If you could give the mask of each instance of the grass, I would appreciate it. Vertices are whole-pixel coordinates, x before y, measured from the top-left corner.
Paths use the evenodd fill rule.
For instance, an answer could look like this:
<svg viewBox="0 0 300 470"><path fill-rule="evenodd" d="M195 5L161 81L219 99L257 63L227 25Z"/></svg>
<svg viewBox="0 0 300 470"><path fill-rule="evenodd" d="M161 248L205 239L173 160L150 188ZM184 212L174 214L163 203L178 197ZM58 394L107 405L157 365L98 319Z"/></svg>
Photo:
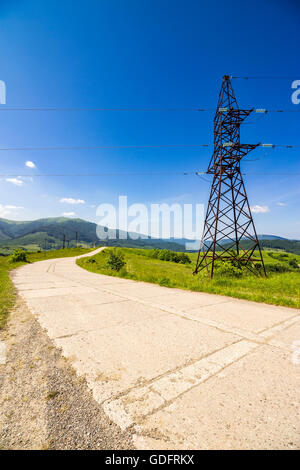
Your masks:
<svg viewBox="0 0 300 470"><path fill-rule="evenodd" d="M90 271L107 275L154 283L167 287L178 288L224 295L242 299L296 308L300 308L300 269L293 269L289 267L289 261L294 260L300 265L300 255L274 252L263 252L264 260L269 269L267 278L258 277L250 273L244 273L242 277L238 278L216 273L213 280L209 280L205 271L200 272L197 276L193 276L192 272L195 265L197 253L188 254L192 262L188 265L154 259L150 257L151 250L123 248L117 250L124 258L126 265L118 272L111 269L106 265L110 248L108 248L94 256L77 260L78 265ZM272 265L290 269L290 272L275 273L271 272Z"/></svg>
<svg viewBox="0 0 300 470"><path fill-rule="evenodd" d="M27 263L13 263L9 262L9 257L5 256L1 256L0 259L0 328L2 328L9 312L12 308L15 302L16 296L16 292L9 276L9 271ZM75 256L92 251L92 249L76 248L64 249L50 251L38 252L26 252L27 259L30 263L43 260L50 259Z"/></svg>

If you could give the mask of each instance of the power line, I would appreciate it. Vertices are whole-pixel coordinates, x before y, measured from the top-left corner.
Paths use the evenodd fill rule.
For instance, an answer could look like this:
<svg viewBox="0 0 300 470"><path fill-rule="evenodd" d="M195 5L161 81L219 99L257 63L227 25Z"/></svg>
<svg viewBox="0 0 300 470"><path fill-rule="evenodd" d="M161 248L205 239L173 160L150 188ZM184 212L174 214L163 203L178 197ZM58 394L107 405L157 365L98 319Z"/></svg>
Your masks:
<svg viewBox="0 0 300 470"><path fill-rule="evenodd" d="M133 149L140 148L174 148L179 147L177 148L184 147L208 147L214 144L160 144L158 145L107 145L85 146L74 146L42 147L14 147L0 148L0 151L43 151L54 150L52 151L61 150L86 150L109 149L128 149L135 148Z"/></svg>
<svg viewBox="0 0 300 470"><path fill-rule="evenodd" d="M260 143L259 142L258 147L267 148L296 148L300 147L300 144L294 144L290 145L282 144L264 143ZM228 142L223 144L224 147L228 147L232 145L230 144L232 143Z"/></svg>
<svg viewBox="0 0 300 470"><path fill-rule="evenodd" d="M0 111L63 111L69 112L74 111L76 112L81 111L100 111L104 112L108 111L113 112L206 112L215 111L215 108L186 107L180 108L181 107L167 108L114 108L80 107L14 107L6 107L4 105L0 107ZM300 112L300 110L292 109L274 109L256 108L252 110L257 113L280 112ZM246 79L250 77L232 77L235 78L242 78Z"/></svg>
<svg viewBox="0 0 300 470"><path fill-rule="evenodd" d="M261 112L269 113L271 112L278 113L282 113L289 112L296 113L300 112L300 110L298 109L266 109L262 111L258 109L254 110L256 113Z"/></svg>
<svg viewBox="0 0 300 470"><path fill-rule="evenodd" d="M0 148L0 151L51 151L74 150L86 150L109 149L127 149L150 148L174 148L201 147L206 148L211 147L215 144L211 143L212 144L168 144L146 145L107 145L85 146L61 146L53 147L49 146L43 147L4 147ZM267 143L260 143L257 147L270 148L299 148L300 144L294 144L290 145ZM234 144L227 142L222 146L229 147Z"/></svg>
<svg viewBox="0 0 300 470"><path fill-rule="evenodd" d="M176 172L166 171L159 172L112 172L90 173L55 173L35 174L31 175L25 174L0 174L0 177L10 178L41 177L49 176L50 177L87 177L108 176L138 176L145 175L149 176L162 175L185 175L183 176L192 175L198 175L205 174L207 171L180 171Z"/></svg>
<svg viewBox="0 0 300 470"><path fill-rule="evenodd" d="M150 176L173 176L171 175L188 176L195 175L200 177L204 179L202 175L209 176L206 171L189 171L167 172L160 171L162 172L112 172L90 173L54 173L32 174L31 175L25 174L0 174L0 178L17 178L50 177L88 177L111 176L143 176L141 175ZM242 172L243 175L252 175L285 176L299 176L300 173L294 172L290 173L286 172L279 172L275 173L271 172Z"/></svg>
<svg viewBox="0 0 300 470"><path fill-rule="evenodd" d="M195 112L214 111L214 108L185 107L179 107L165 108L161 107L155 108L133 108L135 107L123 108L118 107L116 108L110 107L106 108L100 107L18 107L4 107L0 106L0 111L100 111L123 112Z"/></svg>
<svg viewBox="0 0 300 470"><path fill-rule="evenodd" d="M272 173L270 172L248 172L246 173L242 173L246 175L251 175L274 176L300 176L300 173L292 172L293 173L283 172Z"/></svg>
<svg viewBox="0 0 300 470"><path fill-rule="evenodd" d="M246 79L244 80L253 79L282 79L291 80L289 79L295 80L295 76L291 77L293 76L230 76L231 79Z"/></svg>

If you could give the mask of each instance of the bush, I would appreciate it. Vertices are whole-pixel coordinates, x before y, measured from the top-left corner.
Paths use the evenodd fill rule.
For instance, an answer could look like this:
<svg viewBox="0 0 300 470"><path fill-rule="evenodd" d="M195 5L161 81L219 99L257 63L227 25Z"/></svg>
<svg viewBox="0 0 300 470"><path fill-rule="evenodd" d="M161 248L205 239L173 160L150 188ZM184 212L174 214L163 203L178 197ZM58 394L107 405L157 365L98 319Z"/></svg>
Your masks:
<svg viewBox="0 0 300 470"><path fill-rule="evenodd" d="M168 250L167 249L163 249L159 251L158 255L158 259L166 261L171 261L171 258L175 259L172 257L172 253Z"/></svg>
<svg viewBox="0 0 300 470"><path fill-rule="evenodd" d="M148 250L150 251L146 252L149 256L151 258L157 259L158 257L159 251L161 250L157 249L152 249L154 250ZM140 253L143 254L145 253Z"/></svg>
<svg viewBox="0 0 300 470"><path fill-rule="evenodd" d="M287 253L277 252L268 252L268 255L272 258L283 262L288 261L289 255Z"/></svg>
<svg viewBox="0 0 300 470"><path fill-rule="evenodd" d="M126 265L126 262L124 261L124 257L115 250L110 250L108 255L108 259L106 263L106 266L111 269L118 272Z"/></svg>
<svg viewBox="0 0 300 470"><path fill-rule="evenodd" d="M215 264L216 270L216 274L221 276L232 277L240 278L243 274L243 270L239 267L234 266L231 262L227 261L220 261L222 262L218 262Z"/></svg>
<svg viewBox="0 0 300 470"><path fill-rule="evenodd" d="M10 256L9 261L13 263L20 262L28 262L25 251L18 249L16 250L14 250L13 254Z"/></svg>
<svg viewBox="0 0 300 470"><path fill-rule="evenodd" d="M184 264L190 264L191 262L191 261L188 255L184 253L181 253L179 256L179 263Z"/></svg>
<svg viewBox="0 0 300 470"><path fill-rule="evenodd" d="M269 264L269 263L265 265L266 270L269 272L274 272L278 273L289 272L293 270L287 265L286 265L278 263Z"/></svg>
<svg viewBox="0 0 300 470"><path fill-rule="evenodd" d="M287 257L288 259L288 254L284 253L279 253L281 254L278 254L277 258L280 259L284 259L284 261Z"/></svg>
<svg viewBox="0 0 300 470"><path fill-rule="evenodd" d="M190 264L191 262L190 258L185 253L181 253L179 254L175 252L165 249L153 249L155 250L150 250L149 255L149 257L165 261L169 261L177 263L186 264Z"/></svg>
<svg viewBox="0 0 300 470"><path fill-rule="evenodd" d="M289 264L292 268L299 269L299 267L297 261L294 259L293 259L289 261Z"/></svg>

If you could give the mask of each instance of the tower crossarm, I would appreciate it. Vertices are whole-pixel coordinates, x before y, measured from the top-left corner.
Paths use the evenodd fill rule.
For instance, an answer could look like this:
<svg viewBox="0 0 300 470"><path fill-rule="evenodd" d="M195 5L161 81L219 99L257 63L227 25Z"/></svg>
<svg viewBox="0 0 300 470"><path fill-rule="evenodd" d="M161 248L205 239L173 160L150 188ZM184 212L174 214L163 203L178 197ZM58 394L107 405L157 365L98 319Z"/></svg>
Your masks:
<svg viewBox="0 0 300 470"><path fill-rule="evenodd" d="M230 173L233 169L239 171L239 165L241 160L251 151L258 147L261 143L255 144L241 144L238 142L227 142L217 148L217 152L207 171L208 174L215 174L223 172Z"/></svg>

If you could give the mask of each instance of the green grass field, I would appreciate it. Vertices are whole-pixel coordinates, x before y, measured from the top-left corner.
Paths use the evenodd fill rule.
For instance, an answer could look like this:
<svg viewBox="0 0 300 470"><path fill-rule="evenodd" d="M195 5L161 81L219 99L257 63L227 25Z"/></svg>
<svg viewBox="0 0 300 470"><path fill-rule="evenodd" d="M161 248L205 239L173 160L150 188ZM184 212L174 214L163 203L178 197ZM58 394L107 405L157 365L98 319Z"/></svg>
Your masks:
<svg viewBox="0 0 300 470"><path fill-rule="evenodd" d="M9 276L9 271L27 263L13 263L9 262L9 257L0 256L0 329L4 324L7 316L14 304L16 296L16 292ZM29 262L41 261L41 260L75 256L92 251L91 249L77 248L70 248L70 249L39 252L30 253L26 251L26 255Z"/></svg>
<svg viewBox="0 0 300 470"><path fill-rule="evenodd" d="M119 272L114 271L106 265L111 247L95 256L78 260L78 265L92 272L153 283L165 286L224 295L243 299L296 308L300 308L300 269L296 266L300 264L300 256L281 252L263 252L264 260L267 266L268 278L258 277L250 273L245 272L241 277L237 278L225 273L216 272L213 280L208 279L206 272L202 271L196 276L191 275L196 261L197 253L188 254L192 264L182 264L150 258L151 250L145 250L125 248L116 250L124 256L126 264ZM290 260L297 262L295 268L290 267ZM289 272L273 272L274 267Z"/></svg>
<svg viewBox="0 0 300 470"><path fill-rule="evenodd" d="M291 269L288 264L293 260L300 266L300 256L276 251L264 251L263 256L268 269L268 275L266 279L245 273L238 278L217 271L213 280L209 280L204 270L196 276L191 275L196 261L197 253L188 254L192 264L182 264L151 258L151 250L120 248L116 250L124 256L126 264L118 273L107 266L108 251L113 249L108 248L95 256L81 259L77 261L78 265L92 272L131 279L154 283L164 286L219 294L261 302L291 307L300 308L300 269ZM15 301L16 293L8 272L26 263L9 263L9 257L0 257L0 329L4 324L7 316ZM80 248L69 248L71 249L25 253L29 262L34 262L49 259L74 256L89 252L94 249ZM271 272L272 266L282 266L284 270L289 268L289 272Z"/></svg>

